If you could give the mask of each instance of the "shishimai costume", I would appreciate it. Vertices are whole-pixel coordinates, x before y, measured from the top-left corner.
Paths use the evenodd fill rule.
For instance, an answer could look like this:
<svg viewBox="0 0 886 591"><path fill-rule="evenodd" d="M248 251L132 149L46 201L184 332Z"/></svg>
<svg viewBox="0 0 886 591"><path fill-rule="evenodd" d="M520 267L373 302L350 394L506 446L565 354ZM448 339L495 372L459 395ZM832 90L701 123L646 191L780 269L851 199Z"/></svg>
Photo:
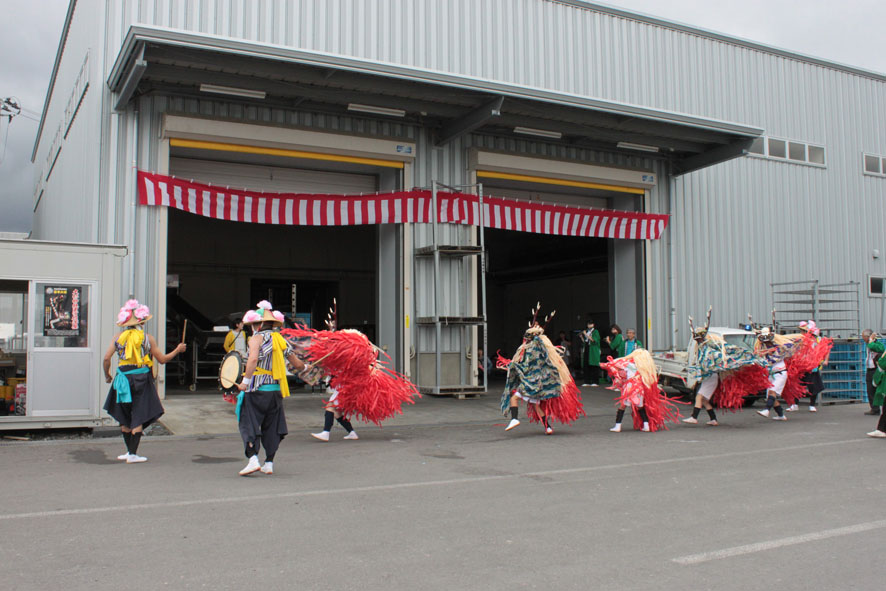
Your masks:
<svg viewBox="0 0 886 591"><path fill-rule="evenodd" d="M626 407L631 406L634 429L646 432L667 429L666 422L678 422L680 415L674 401L666 396L659 385L657 369L650 353L645 349L634 349L628 356L616 359L609 357L606 363L601 364L611 378L613 385L621 394L615 399L618 407L615 425L610 431L619 433Z"/></svg>
<svg viewBox="0 0 886 591"><path fill-rule="evenodd" d="M804 396L809 395L810 399L810 411L815 413L819 394L824 390L824 385L821 375L821 368L828 358L833 345L833 339L820 336L820 330L813 320L799 322L799 326L804 332L796 347L796 351L786 360L789 377L782 395L788 406L787 411L798 411L797 399Z"/></svg>
<svg viewBox="0 0 886 591"><path fill-rule="evenodd" d="M499 354L496 367L507 370L507 379L501 400L501 411L506 416L510 411L511 420L505 430L509 430L519 425L517 400L521 399L527 402L527 413L531 422L542 422L546 434L553 434L552 421L568 424L585 414L579 392L566 365L557 349L544 333L544 328L535 321L538 313L538 307L533 312L533 318L513 359L506 359Z"/></svg>
<svg viewBox="0 0 886 591"><path fill-rule="evenodd" d="M244 324L253 326L254 333L249 342L250 355L243 378L243 388L238 396L236 410L238 425L248 463L239 473L244 476L260 471L266 474L273 474L273 462L281 441L288 433L283 405L283 399L289 396L286 368L286 360L294 356L294 351L278 330L283 324L284 317L280 312L272 310L270 302L261 301L255 310L247 311L243 319ZM255 370L249 376L254 348L258 348ZM264 464L259 464L258 453L264 445L266 459Z"/></svg>
<svg viewBox="0 0 886 591"><path fill-rule="evenodd" d="M348 440L355 440L359 439L349 419L344 416L338 408L339 404L338 399L339 394L338 390L331 385L331 376L326 376L324 380L326 387L326 393L329 397L324 403L324 426L322 431L315 433L311 433L312 437L327 443L335 420L346 430L346 434L343 439ZM337 313L337 300L333 297L333 306L330 310L325 321L328 331L333 332L336 330L338 324Z"/></svg>
<svg viewBox="0 0 886 591"><path fill-rule="evenodd" d="M150 339L144 330L144 324L152 318L149 308L132 299L125 304L118 313L117 325L125 329L116 338L105 360L106 373L109 368L111 355L115 352L118 357L118 366L103 408L120 424L127 452L119 456L118 460L134 463L144 462L147 458L137 454L143 429L158 420L164 413L155 385L152 370L155 361L152 355Z"/></svg>
<svg viewBox="0 0 886 591"><path fill-rule="evenodd" d="M714 407L731 411L740 410L745 396L764 390L769 386L768 373L763 362L750 350L727 342L721 337L709 333L711 309L709 309L705 327L695 329L691 315L689 319L690 329L697 348L695 363L688 368L699 380L699 384L692 416L683 419L684 423L696 424L702 407L706 409L710 418L708 425L715 426L719 425Z"/></svg>
<svg viewBox="0 0 886 591"><path fill-rule="evenodd" d="M813 409L818 395L824 388L819 369L829 355L834 343L830 338L820 337L820 331L813 320L800 322L800 328L805 332L801 335L791 335L787 337L793 342L790 354L785 360L787 371L787 379L781 395L788 406L788 410L797 410L796 403L798 399L807 395L812 397L811 405Z"/></svg>
<svg viewBox="0 0 886 591"><path fill-rule="evenodd" d="M784 414L784 409L778 400L778 396L783 396L790 378L799 383L800 375L790 375L788 368L788 360L797 350L802 335L782 335L775 333L774 328L765 327L758 332L755 347L755 354L769 367L770 384L767 390L766 408L757 412L760 416L769 417L772 409L776 410L776 415L772 419L782 421L787 420Z"/></svg>
<svg viewBox="0 0 886 591"><path fill-rule="evenodd" d="M357 439L349 419L357 418L380 426L383 421L397 414L402 414L402 404L413 404L416 397L420 397L417 387L406 377L390 367L390 359L384 351L370 342L367 336L359 331L351 329L336 330L334 323L327 326L332 330L315 330L305 327L298 327L281 331L284 336L296 349L299 358L313 365L316 371L312 379L325 376L330 398L325 401L327 412L325 417L324 432L312 435L321 440L327 440L332 417L338 414L340 418L339 423L349 432L349 439Z"/></svg>

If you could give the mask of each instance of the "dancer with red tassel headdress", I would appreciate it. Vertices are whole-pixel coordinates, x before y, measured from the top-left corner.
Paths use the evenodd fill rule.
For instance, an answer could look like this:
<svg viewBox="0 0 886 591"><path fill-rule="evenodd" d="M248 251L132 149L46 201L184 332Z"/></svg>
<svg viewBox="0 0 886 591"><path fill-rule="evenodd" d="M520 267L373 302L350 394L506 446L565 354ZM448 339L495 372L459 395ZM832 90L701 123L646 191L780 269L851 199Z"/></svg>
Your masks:
<svg viewBox="0 0 886 591"><path fill-rule="evenodd" d="M396 414L402 414L402 404L414 404L414 397L421 397L416 387L407 377L393 370L378 354L388 357L383 351L371 343L364 333L351 329L337 329L337 307L327 319L328 330L315 330L305 327L281 330L283 335L297 350L300 357L326 376L330 397L326 402L326 412L330 412L349 433L349 439L357 439L349 420L354 417L379 425L385 420ZM325 441L329 438L322 436L330 430L325 428L318 434L311 435ZM326 414L324 427L331 427L330 415ZM316 377L307 379L315 381Z"/></svg>
<svg viewBox="0 0 886 591"><path fill-rule="evenodd" d="M705 408L709 416L708 426L719 426L714 407L735 412L741 408L744 397L766 389L770 384L764 362L748 349L728 343L720 336L709 332L712 308L709 308L705 327L696 329L690 315L689 324L696 349L695 362L689 367L700 379L692 415L681 420L685 423L697 424L701 408Z"/></svg>
<svg viewBox="0 0 886 591"><path fill-rule="evenodd" d="M797 400L808 394L810 398L809 412L817 412L817 403L819 394L824 390L824 386L820 371L823 366L827 365L834 340L822 336L814 320L800 322L799 327L803 334L794 353L786 361L788 372L788 380L784 389L782 396L788 405L787 412L798 411Z"/></svg>
<svg viewBox="0 0 886 591"><path fill-rule="evenodd" d="M646 432L667 429L666 422L678 422L680 415L674 401L665 396L658 383L658 374L653 358L647 350L641 348L635 350L625 357L615 359L611 357L601 365L609 374L614 388L620 391L620 396L616 398L618 406L615 425L610 431L621 432L621 424L626 409L629 405L632 410L634 429Z"/></svg>
<svg viewBox="0 0 886 591"><path fill-rule="evenodd" d="M560 353L544 333L545 327L538 324L537 319L540 303L531 311L533 316L523 337L523 341L511 360L498 355L497 368L507 370L507 381L501 400L501 413L506 415L509 409L511 418L506 430L510 430L519 425L518 412L520 399L527 401L527 414L531 422L541 422L547 435L553 434L552 420L568 424L585 414L579 391ZM545 318L546 325L556 312Z"/></svg>
<svg viewBox="0 0 886 591"><path fill-rule="evenodd" d="M326 384L326 392L330 397L325 401L324 412L324 426L322 431L317 433L310 433L315 438L324 442L328 442L331 430L336 420L347 432L343 439L348 440L357 440L359 438L351 423L342 413L338 407L338 400L339 392L330 385L331 380L331 376L327 376L324 380ZM325 322L329 331L334 332L337 326L337 301L333 297L333 307L330 309Z"/></svg>

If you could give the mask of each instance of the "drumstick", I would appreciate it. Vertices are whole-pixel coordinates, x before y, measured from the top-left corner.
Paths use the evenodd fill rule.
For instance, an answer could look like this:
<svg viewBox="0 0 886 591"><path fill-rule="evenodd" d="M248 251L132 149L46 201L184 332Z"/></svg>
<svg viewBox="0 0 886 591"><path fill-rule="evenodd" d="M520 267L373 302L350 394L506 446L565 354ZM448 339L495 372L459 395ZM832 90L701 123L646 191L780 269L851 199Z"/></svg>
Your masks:
<svg viewBox="0 0 886 591"><path fill-rule="evenodd" d="M185 341L186 332L188 323L188 319L184 319L184 325L181 340L182 343L186 342Z"/></svg>

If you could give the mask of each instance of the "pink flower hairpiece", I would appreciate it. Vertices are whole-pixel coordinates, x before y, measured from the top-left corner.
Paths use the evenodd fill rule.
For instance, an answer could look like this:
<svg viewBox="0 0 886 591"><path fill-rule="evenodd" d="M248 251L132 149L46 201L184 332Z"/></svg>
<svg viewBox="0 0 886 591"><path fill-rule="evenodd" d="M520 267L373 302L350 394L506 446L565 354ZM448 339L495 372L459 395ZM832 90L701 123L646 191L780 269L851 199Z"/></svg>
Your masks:
<svg viewBox="0 0 886 591"><path fill-rule="evenodd" d="M126 302L126 303L123 308L123 309L128 310L134 310L140 306L140 303L135 299L131 299Z"/></svg>
<svg viewBox="0 0 886 591"><path fill-rule="evenodd" d="M252 310L248 310L245 314L242 321L246 324L249 324L260 321L262 317L259 314Z"/></svg>
<svg viewBox="0 0 886 591"><path fill-rule="evenodd" d="M147 305L142 305L135 309L134 314L140 320L144 320L151 314L149 309Z"/></svg>
<svg viewBox="0 0 886 591"><path fill-rule="evenodd" d="M257 304L257 308L260 309L269 310L273 309L271 303L266 300L262 300Z"/></svg>
<svg viewBox="0 0 886 591"><path fill-rule="evenodd" d="M284 322L285 318L283 314L280 312L275 310L271 312L273 313L272 314L275 319L280 322Z"/></svg>
<svg viewBox="0 0 886 591"><path fill-rule="evenodd" d="M129 319L131 312L125 308L121 308L118 314L118 324L125 323Z"/></svg>

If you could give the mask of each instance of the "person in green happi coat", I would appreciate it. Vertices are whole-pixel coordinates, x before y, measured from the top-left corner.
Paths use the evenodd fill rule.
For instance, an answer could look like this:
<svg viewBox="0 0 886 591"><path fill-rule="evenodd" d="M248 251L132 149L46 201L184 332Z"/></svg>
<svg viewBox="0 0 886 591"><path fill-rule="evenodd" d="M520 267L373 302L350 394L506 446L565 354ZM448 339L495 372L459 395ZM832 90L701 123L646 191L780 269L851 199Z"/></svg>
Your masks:
<svg viewBox="0 0 886 591"><path fill-rule="evenodd" d="M882 409L886 398L886 354L886 348L878 339L878 335L871 331L869 335L865 335L866 345L870 354L873 354L875 360L873 376L871 382L874 389L873 399L871 401L872 408ZM886 438L886 413L881 413L877 427L874 431L867 433L868 436L879 438Z"/></svg>
<svg viewBox="0 0 886 591"><path fill-rule="evenodd" d="M584 370L585 386L596 384L599 382L600 374L600 350L601 340L599 331L595 327L595 323L593 319L588 319L586 329L580 333L584 348L584 359L585 365Z"/></svg>
<svg viewBox="0 0 886 591"><path fill-rule="evenodd" d="M606 337L606 341L610 348L615 354L615 358L625 357L625 341L622 334L622 330L617 324L613 324L610 330L610 335Z"/></svg>

